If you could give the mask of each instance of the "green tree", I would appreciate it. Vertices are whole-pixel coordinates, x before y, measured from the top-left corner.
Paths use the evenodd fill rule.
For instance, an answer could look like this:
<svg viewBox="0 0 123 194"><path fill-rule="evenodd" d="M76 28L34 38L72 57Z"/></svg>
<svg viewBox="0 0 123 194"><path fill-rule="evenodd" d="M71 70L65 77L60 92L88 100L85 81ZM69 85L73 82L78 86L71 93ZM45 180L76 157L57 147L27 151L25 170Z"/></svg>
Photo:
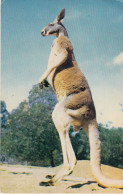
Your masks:
<svg viewBox="0 0 123 194"><path fill-rule="evenodd" d="M107 129L103 127L100 127L101 139L101 143L102 141L101 146L102 150L101 154L102 158L102 163L113 166L121 168L123 168L123 130L122 128L114 129L116 128L112 129Z"/></svg>
<svg viewBox="0 0 123 194"><path fill-rule="evenodd" d="M57 132L56 132L55 128L51 119L51 113L52 111L50 107L50 103L55 102L52 99L52 95L51 95L47 97L41 90L41 94L37 97L40 98L44 95L43 100L46 100L48 97L48 102L45 103L36 98L32 101L31 101L33 96L33 98L38 95L34 93L38 92L37 91L37 88L33 88L33 90L31 93L31 98L29 95L29 102L25 101L21 103L17 109L13 111L13 112L10 116L9 121L6 127L6 136L3 138L2 143L2 152L7 154L10 157L16 158L20 161L27 161L32 165L38 165L47 166L49 165L54 166L60 163L61 162L60 157L61 149ZM50 87L49 91L45 89L46 93L51 93L51 89ZM35 100L40 101L40 103L34 103ZM56 155L57 157L54 156Z"/></svg>
<svg viewBox="0 0 123 194"><path fill-rule="evenodd" d="M0 117L1 119L1 127L5 127L7 123L7 121L9 117L9 113L6 108L6 103L4 101L0 101L1 113Z"/></svg>
<svg viewBox="0 0 123 194"><path fill-rule="evenodd" d="M10 116L9 123L7 126L7 133L5 137L3 138L2 143L2 151L6 153L9 156L16 158L21 161L27 161L32 165L40 165L40 164L44 166L47 165L55 166L59 161L56 160L54 156L54 151L58 151L60 156L60 147L57 133L51 120L51 115L49 110L47 109L42 105L33 105L30 109L26 111L21 109L17 110Z"/></svg>
<svg viewBox="0 0 123 194"><path fill-rule="evenodd" d="M70 136L74 151L75 151L76 156L78 160L89 160L90 156L90 150L88 137L85 131L83 130L85 129L80 130L80 132L75 134L76 135L71 135L73 134L72 129L72 127L70 131Z"/></svg>
<svg viewBox="0 0 123 194"><path fill-rule="evenodd" d="M112 129L108 129L100 125L99 126L101 142L101 163L104 164L110 165L116 167L123 168L123 130L122 128ZM88 137L84 130L82 130L74 136L72 136L72 129L71 127L70 134L70 135L72 143L76 156L78 160L86 160L90 159L90 148L89 144Z"/></svg>

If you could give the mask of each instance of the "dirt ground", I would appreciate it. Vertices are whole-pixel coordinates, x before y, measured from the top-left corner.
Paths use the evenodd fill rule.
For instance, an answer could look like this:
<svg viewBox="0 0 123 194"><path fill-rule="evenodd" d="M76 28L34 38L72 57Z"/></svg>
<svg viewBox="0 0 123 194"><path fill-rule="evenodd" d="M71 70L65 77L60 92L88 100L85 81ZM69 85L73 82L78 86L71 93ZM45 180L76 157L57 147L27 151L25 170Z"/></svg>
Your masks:
<svg viewBox="0 0 123 194"><path fill-rule="evenodd" d="M102 187L98 185L95 181L93 182L84 183L76 181L61 181L55 186L40 186L39 183L44 180L46 175L56 173L62 166L57 167L53 168L35 167L30 166L14 165L0 164L0 181L1 193L92 193L123 193L123 189L105 188ZM78 161L73 173L69 176L88 178L92 178L91 170L89 161ZM102 165L102 167L103 173L109 177L121 179L123 179L123 170L104 165Z"/></svg>

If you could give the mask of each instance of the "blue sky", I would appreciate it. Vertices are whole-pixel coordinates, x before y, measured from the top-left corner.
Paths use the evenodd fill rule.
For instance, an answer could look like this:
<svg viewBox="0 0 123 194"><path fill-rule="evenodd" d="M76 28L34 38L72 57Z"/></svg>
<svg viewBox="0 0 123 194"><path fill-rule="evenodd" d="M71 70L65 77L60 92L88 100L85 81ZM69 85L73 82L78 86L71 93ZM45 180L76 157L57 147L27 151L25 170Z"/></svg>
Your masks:
<svg viewBox="0 0 123 194"><path fill-rule="evenodd" d="M90 85L97 112L97 121L105 124L108 123L113 126L123 126L123 46L123 0L75 0L77 1L69 0L15 0L2 0L1 13L2 47L2 98L7 103L7 107L9 111L17 107L22 100L27 99L29 90L32 88L32 85L37 84L41 76L46 69L51 46L55 36L47 37L42 37L40 33L42 28L49 23L53 21L61 9L65 6L66 14L63 22L68 32L69 36L74 48L75 57L79 66L85 75Z"/></svg>

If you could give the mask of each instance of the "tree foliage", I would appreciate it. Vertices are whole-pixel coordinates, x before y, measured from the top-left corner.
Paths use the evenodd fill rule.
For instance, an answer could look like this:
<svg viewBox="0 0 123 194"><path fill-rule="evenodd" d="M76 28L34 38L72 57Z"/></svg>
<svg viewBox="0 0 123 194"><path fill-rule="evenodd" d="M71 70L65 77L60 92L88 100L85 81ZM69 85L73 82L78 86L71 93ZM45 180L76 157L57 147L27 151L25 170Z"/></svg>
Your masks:
<svg viewBox="0 0 123 194"><path fill-rule="evenodd" d="M6 129L6 135L2 140L2 151L6 153L9 156L17 158L21 161L27 161L32 165L39 165L39 164L44 166L51 165L53 166L57 165L60 161L60 145L58 135L52 122L51 117L51 112L50 103L52 103L52 95L49 96L44 98L46 102L42 101L39 103L34 103L34 100L38 102L40 101L39 96L45 95L41 92L38 96L38 100L35 96L37 96L37 90L38 90L37 86L29 93L31 94L29 97L29 102L23 101L19 106L10 116ZM50 88L48 92L46 89L46 93L51 93L51 89ZM57 157L53 158L55 153L56 153ZM47 103L47 98L48 98L48 102ZM55 100L56 99L54 99L53 104Z"/></svg>
<svg viewBox="0 0 123 194"><path fill-rule="evenodd" d="M119 128L115 129L117 128L110 129L110 130L103 127L99 127L100 129L100 133L102 145L101 146L102 150L101 154L102 158L102 163L105 164L121 168L123 168L123 128Z"/></svg>
<svg viewBox="0 0 123 194"><path fill-rule="evenodd" d="M3 101L0 102L1 112L1 117L0 115L1 119L1 127L5 127L7 123L7 121L9 117L9 113L6 108L6 103Z"/></svg>

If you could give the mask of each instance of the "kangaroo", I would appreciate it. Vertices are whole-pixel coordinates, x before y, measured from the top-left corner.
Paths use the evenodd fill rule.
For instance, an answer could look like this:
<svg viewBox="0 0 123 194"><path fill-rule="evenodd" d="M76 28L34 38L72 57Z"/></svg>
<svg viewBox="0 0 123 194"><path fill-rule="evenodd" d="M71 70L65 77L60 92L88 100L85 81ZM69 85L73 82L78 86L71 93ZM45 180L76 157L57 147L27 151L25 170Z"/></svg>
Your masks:
<svg viewBox="0 0 123 194"><path fill-rule="evenodd" d="M55 20L47 25L41 32L42 36L55 35L56 37L53 43L50 54L48 63L48 67L46 71L42 76L39 83L42 84L45 79L49 78L49 83L50 83L58 98L58 102L55 107L52 114L52 119L57 130L60 138L62 148L63 156L63 167L55 176L51 176L51 180L47 183L50 185L54 185L59 181L63 179L72 172L76 164L77 160L75 154L73 150L69 136L69 129L72 125L75 131L79 131L83 127L87 133L89 137L90 149L90 161L93 175L95 179L101 186L106 187L123 188L123 180L116 180L108 178L103 175L101 170L100 153L101 150L100 145L101 145L100 138L97 121L96 120L96 113L94 104L89 86L87 81L84 75L79 68L76 61L74 56L72 43L70 41L66 29L63 25L61 21L65 16L65 9L62 9Z"/></svg>

